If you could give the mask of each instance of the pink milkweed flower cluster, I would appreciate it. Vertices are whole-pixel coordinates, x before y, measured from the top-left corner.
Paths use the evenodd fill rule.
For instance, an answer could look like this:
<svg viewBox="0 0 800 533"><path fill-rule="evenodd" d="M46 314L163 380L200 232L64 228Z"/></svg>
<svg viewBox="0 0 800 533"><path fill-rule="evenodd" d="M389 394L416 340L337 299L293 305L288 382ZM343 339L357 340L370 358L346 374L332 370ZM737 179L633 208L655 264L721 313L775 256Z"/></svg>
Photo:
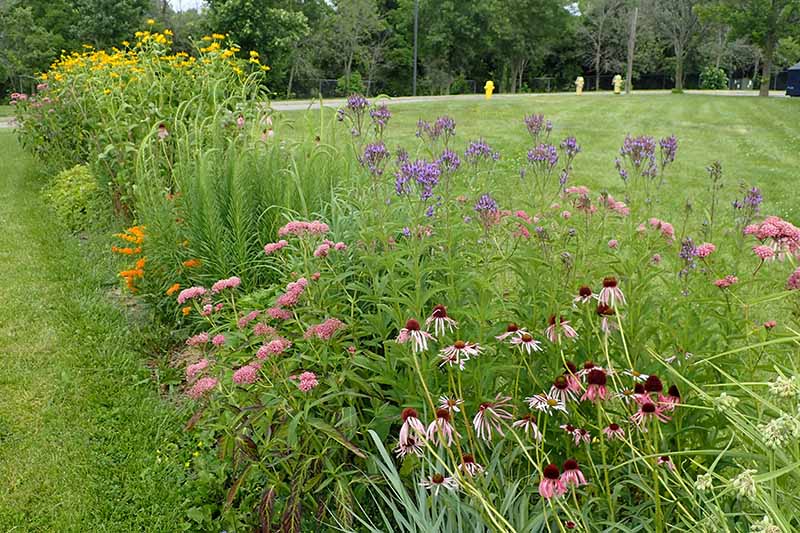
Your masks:
<svg viewBox="0 0 800 533"><path fill-rule="evenodd" d="M194 399L198 399L218 386L218 379L210 377L205 377L196 381L194 385L186 392L188 396Z"/></svg>
<svg viewBox="0 0 800 533"><path fill-rule="evenodd" d="M659 231L663 237L667 240L668 243L672 243L675 238L674 228L672 224L657 218L650 218L648 222L651 227L652 228ZM644 225L640 225L639 230L643 231L645 230Z"/></svg>
<svg viewBox="0 0 800 533"><path fill-rule="evenodd" d="M797 256L800 252L800 229L776 216L768 216L761 223L748 225L743 231L745 235L751 235L773 250L776 256L780 261L792 255Z"/></svg>
<svg viewBox="0 0 800 533"><path fill-rule="evenodd" d="M717 287L722 288L727 288L737 283L739 279L735 276L731 275L727 275L723 278L719 279L714 282Z"/></svg>
<svg viewBox="0 0 800 533"><path fill-rule="evenodd" d="M266 314L272 318L276 320L287 320L293 317L290 311L283 309L279 307L273 307L266 310Z"/></svg>
<svg viewBox="0 0 800 533"><path fill-rule="evenodd" d="M208 303L204 304L202 309L199 314L204 317L209 316L214 313L223 310L224 304L220 302L215 305Z"/></svg>
<svg viewBox="0 0 800 533"><path fill-rule="evenodd" d="M303 392L308 392L315 388L319 385L317 377L315 373L306 371L302 373L296 377L298 389Z"/></svg>
<svg viewBox="0 0 800 533"><path fill-rule="evenodd" d="M289 349L293 345L290 341L282 337L278 337L271 340L259 348L256 355L259 359L265 359L271 356L280 354Z"/></svg>
<svg viewBox="0 0 800 533"><path fill-rule="evenodd" d="M264 337L274 335L276 332L275 328L263 323L257 323L253 328L253 334L257 336Z"/></svg>
<svg viewBox="0 0 800 533"><path fill-rule="evenodd" d="M269 243L264 246L264 251L266 255L270 255L280 250L288 245L288 241L282 239L278 241L273 243Z"/></svg>
<svg viewBox="0 0 800 533"><path fill-rule="evenodd" d="M330 230L329 226L319 220L310 222L304 221L291 221L278 230L278 237L283 237L289 235L293 235L301 237L307 235L322 235L327 234Z"/></svg>
<svg viewBox="0 0 800 533"><path fill-rule="evenodd" d="M696 257L705 258L709 256L716 250L716 246L712 243L702 243L696 247L695 253Z"/></svg>
<svg viewBox="0 0 800 533"><path fill-rule="evenodd" d="M598 200L598 203L608 209L608 210L621 216L626 216L630 215L630 209L625 202L615 200L613 196L609 194L602 194Z"/></svg>
<svg viewBox="0 0 800 533"><path fill-rule="evenodd" d="M786 286L788 290L800 290L800 267L798 267L789 277L787 280Z"/></svg>
<svg viewBox="0 0 800 533"><path fill-rule="evenodd" d="M248 324L256 319L260 315L260 311L254 310L249 313L241 318L237 321L237 327L240 329L244 329Z"/></svg>
<svg viewBox="0 0 800 533"><path fill-rule="evenodd" d="M775 255L775 251L771 247L764 245L760 245L753 247L752 252L759 258L763 261L773 260Z"/></svg>
<svg viewBox="0 0 800 533"><path fill-rule="evenodd" d="M259 376L260 363L255 362L244 366L235 371L232 378L234 382L239 385L250 384L254 383L258 380Z"/></svg>
<svg viewBox="0 0 800 533"><path fill-rule="evenodd" d="M214 346L220 346L224 344L226 340L225 336L221 334L217 334L219 335L214 336L211 341Z"/></svg>
<svg viewBox="0 0 800 533"><path fill-rule="evenodd" d="M619 245L619 243L617 239L612 239L607 242L609 249L617 249Z"/></svg>
<svg viewBox="0 0 800 533"><path fill-rule="evenodd" d="M287 285L286 292L277 298L276 303L277 307L294 307L298 302L308 283L307 278L299 278L296 282L291 282Z"/></svg>
<svg viewBox="0 0 800 533"><path fill-rule="evenodd" d="M334 242L326 239L319 245L317 247L313 253L314 257L320 258L328 256L331 250L342 251L347 249L347 245L343 242Z"/></svg>
<svg viewBox="0 0 800 533"><path fill-rule="evenodd" d="M304 334L304 338L308 339L312 337L316 337L322 340L330 340L336 332L345 327L345 324L341 321L335 318L329 318L322 323L309 327Z"/></svg>
<svg viewBox="0 0 800 533"><path fill-rule="evenodd" d="M207 292L205 288L200 286L195 286L182 290L179 294L177 298L177 303L183 305L186 301L203 296Z"/></svg>
<svg viewBox="0 0 800 533"><path fill-rule="evenodd" d="M185 372L187 380L190 381L194 378L209 366L209 361L204 358L199 361L193 364L188 365Z"/></svg>
<svg viewBox="0 0 800 533"><path fill-rule="evenodd" d="M232 288L236 288L242 283L239 277L234 276L229 278L220 280L216 282L212 285L211 292L216 294L226 289Z"/></svg>
<svg viewBox="0 0 800 533"><path fill-rule="evenodd" d="M205 332L202 332L187 339L185 343L189 346L197 346L202 344L206 344L209 340L209 334Z"/></svg>

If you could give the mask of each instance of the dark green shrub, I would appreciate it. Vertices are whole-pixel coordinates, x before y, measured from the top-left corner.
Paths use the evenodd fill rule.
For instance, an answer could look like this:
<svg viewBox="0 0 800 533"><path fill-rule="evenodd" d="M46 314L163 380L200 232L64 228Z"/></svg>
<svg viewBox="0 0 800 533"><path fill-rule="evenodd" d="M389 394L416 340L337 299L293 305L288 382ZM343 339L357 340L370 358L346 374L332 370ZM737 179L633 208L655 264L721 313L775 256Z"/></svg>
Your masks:
<svg viewBox="0 0 800 533"><path fill-rule="evenodd" d="M700 85L701 89L716 90L726 89L728 86L728 79L724 70L720 68L710 66L705 68L704 68L700 75Z"/></svg>

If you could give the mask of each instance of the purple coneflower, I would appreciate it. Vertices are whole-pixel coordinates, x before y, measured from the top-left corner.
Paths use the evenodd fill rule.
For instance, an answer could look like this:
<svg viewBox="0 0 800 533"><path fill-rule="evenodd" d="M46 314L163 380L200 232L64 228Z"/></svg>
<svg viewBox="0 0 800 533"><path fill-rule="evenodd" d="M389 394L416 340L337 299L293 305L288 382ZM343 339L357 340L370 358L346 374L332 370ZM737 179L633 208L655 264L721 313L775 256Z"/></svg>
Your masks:
<svg viewBox="0 0 800 533"><path fill-rule="evenodd" d="M588 430L581 428L575 428L572 433L573 441L576 446L582 442L587 444L590 443L592 438L590 433Z"/></svg>
<svg viewBox="0 0 800 533"><path fill-rule="evenodd" d="M448 447L453 444L453 435L460 436L454 429L450 421L450 410L441 408L436 410L436 418L429 425L427 429L427 439L434 444L438 443Z"/></svg>
<svg viewBox="0 0 800 533"><path fill-rule="evenodd" d="M452 412L460 412L460 406L463 405L463 400L456 398L450 398L443 395L439 397L439 409L446 409Z"/></svg>
<svg viewBox="0 0 800 533"><path fill-rule="evenodd" d="M399 442L397 446L394 450L395 454L400 458L402 458L409 454L413 454L421 457L423 454L424 440L418 437L410 436L406 442Z"/></svg>
<svg viewBox="0 0 800 533"><path fill-rule="evenodd" d="M419 418L416 410L410 407L404 409L401 414L401 419L404 421L399 434L399 440L401 444L408 444L412 438L424 441L426 434L426 428Z"/></svg>
<svg viewBox="0 0 800 533"><path fill-rule="evenodd" d="M531 409L536 409L549 415L552 415L554 410L557 411L561 411L567 413L565 402L559 398L545 393L533 396L525 399Z"/></svg>
<svg viewBox="0 0 800 533"><path fill-rule="evenodd" d="M519 336L527 332L523 329L518 327L518 325L514 323L509 323L504 333L495 337L498 341L503 341L509 337L514 337Z"/></svg>
<svg viewBox="0 0 800 533"><path fill-rule="evenodd" d="M624 439L625 433L623 429L616 423L612 423L601 431L606 435L606 436L609 441L616 440L620 440Z"/></svg>
<svg viewBox="0 0 800 533"><path fill-rule="evenodd" d="M414 319L409 319L406 323L405 327L401 329L396 339L396 343L403 344L411 340L412 342L412 349L414 353L425 351L428 347L428 340L436 341L436 339L429 333L421 330L419 322Z"/></svg>
<svg viewBox="0 0 800 533"><path fill-rule="evenodd" d="M631 421L644 431L646 431L646 423L653 418L657 419L663 423L669 422L671 418L665 414L663 409L652 402L648 401L648 402L641 404L638 411L631 417Z"/></svg>
<svg viewBox="0 0 800 533"><path fill-rule="evenodd" d="M679 405L681 401L680 393L676 385L672 385L668 388L667 395L659 394L658 400L658 404L666 411L673 411L677 405Z"/></svg>
<svg viewBox="0 0 800 533"><path fill-rule="evenodd" d="M519 347L520 351L524 351L529 355L533 352L538 352L542 351L541 344L540 342L533 338L534 337L530 334L526 332L513 337L510 341L512 345Z"/></svg>
<svg viewBox="0 0 800 533"><path fill-rule="evenodd" d="M439 473L435 473L430 478L422 480L420 483L421 486L430 491L435 495L438 495L440 489L457 490L459 486L457 479L450 477L446 477Z"/></svg>
<svg viewBox="0 0 800 533"><path fill-rule="evenodd" d="M498 393L494 401L481 403L477 413L473 419L473 426L476 431L477 436L487 441L491 440L494 430L502 437L504 434L501 423L504 420L509 420L514 417L507 409L512 398L507 396L502 396Z"/></svg>
<svg viewBox="0 0 800 533"><path fill-rule="evenodd" d="M662 466L668 469L669 471L674 472L675 470L675 466L673 462L669 456L660 456L657 460L657 465Z"/></svg>
<svg viewBox="0 0 800 533"><path fill-rule="evenodd" d="M467 361L472 357L478 356L482 349L478 344L457 340L453 344L442 349L439 356L442 360L440 366L448 365L451 366L458 366L462 371Z"/></svg>
<svg viewBox="0 0 800 533"><path fill-rule="evenodd" d="M565 494L567 490L561 478L558 466L554 464L550 464L545 466L542 472L542 478L539 485L539 493L543 498L548 499Z"/></svg>
<svg viewBox="0 0 800 533"><path fill-rule="evenodd" d="M598 368L593 368L587 375L587 387L586 391L581 398L581 402L588 400L593 402L604 401L608 399L609 393L606 386L607 382L607 375L605 371Z"/></svg>
<svg viewBox="0 0 800 533"><path fill-rule="evenodd" d="M570 485L577 487L588 484L584 475L580 469L578 462L574 459L567 459L563 465L563 472L559 478L567 489Z"/></svg>
<svg viewBox="0 0 800 533"><path fill-rule="evenodd" d="M607 305L611 307L615 307L618 305L625 305L625 297L621 290L618 286L618 282L616 278L612 276L603 278L603 287L600 292L598 298L599 303Z"/></svg>
<svg viewBox="0 0 800 533"><path fill-rule="evenodd" d="M553 344L560 342L562 332L566 338L577 338L578 335L575 329L571 326L569 321L560 316L551 315L548 321L548 326L545 331L545 335Z"/></svg>
<svg viewBox="0 0 800 533"><path fill-rule="evenodd" d="M536 421L534 416L530 414L526 414L521 418L513 423L511 427L520 428L525 432L530 433L533 438L537 441L541 442L543 437L537 426Z"/></svg>
<svg viewBox="0 0 800 533"><path fill-rule="evenodd" d="M601 318L601 331L606 334L610 334L614 330L618 328L617 323L611 319L616 313L613 307L609 305L601 303L597 304L596 312Z"/></svg>
<svg viewBox="0 0 800 533"><path fill-rule="evenodd" d="M578 295L573 299L574 303L587 303L591 301L595 297L592 290L589 286L583 285L578 289Z"/></svg>
<svg viewBox="0 0 800 533"><path fill-rule="evenodd" d="M433 324L434 330L434 334L438 336L444 336L446 328L451 332L457 327L457 322L448 316L446 306L439 304L434 307L430 316L426 319L425 324L426 328L430 329L431 324Z"/></svg>
<svg viewBox="0 0 800 533"><path fill-rule="evenodd" d="M475 461L474 455L469 454L462 455L462 459L461 463L458 467L459 470L470 476L474 476L484 471L484 467Z"/></svg>
<svg viewBox="0 0 800 533"><path fill-rule="evenodd" d="M571 388L567 376L563 375L559 375L554 380L550 390L548 396L559 398L565 403L568 401L576 399L576 392Z"/></svg>
<svg viewBox="0 0 800 533"><path fill-rule="evenodd" d="M563 374L567 380L569 389L574 393L577 394L581 392L583 388L580 381L578 371L576 365L571 361L564 362L565 370Z"/></svg>

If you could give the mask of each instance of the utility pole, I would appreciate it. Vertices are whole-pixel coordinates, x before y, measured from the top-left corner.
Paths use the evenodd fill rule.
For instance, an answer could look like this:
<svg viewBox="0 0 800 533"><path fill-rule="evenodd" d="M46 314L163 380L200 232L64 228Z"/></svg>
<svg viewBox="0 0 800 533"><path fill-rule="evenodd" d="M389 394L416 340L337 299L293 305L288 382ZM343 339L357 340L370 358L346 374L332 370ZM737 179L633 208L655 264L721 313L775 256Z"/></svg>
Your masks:
<svg viewBox="0 0 800 533"><path fill-rule="evenodd" d="M418 26L419 4L419 0L415 0L414 7L413 49L413 68L412 91L412 95L416 97L417 91L417 74L418 52Z"/></svg>
<svg viewBox="0 0 800 533"><path fill-rule="evenodd" d="M630 94L632 81L632 71L635 51L636 31L638 12L638 2L633 9L627 53L627 63L626 82L625 86L626 94Z"/></svg>

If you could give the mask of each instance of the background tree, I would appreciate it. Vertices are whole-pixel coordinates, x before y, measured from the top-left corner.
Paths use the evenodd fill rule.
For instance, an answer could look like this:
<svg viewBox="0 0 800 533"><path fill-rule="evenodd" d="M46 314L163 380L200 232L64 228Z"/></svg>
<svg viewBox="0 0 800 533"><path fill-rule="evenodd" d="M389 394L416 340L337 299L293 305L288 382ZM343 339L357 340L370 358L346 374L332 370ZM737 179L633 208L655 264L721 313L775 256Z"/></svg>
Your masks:
<svg viewBox="0 0 800 533"><path fill-rule="evenodd" d="M684 81L684 65L687 55L703 29L694 7L699 4L699 0L671 0L667 2L655 2L651 4L658 29L670 43L673 49L675 65L674 75L675 89L683 89Z"/></svg>
<svg viewBox="0 0 800 533"><path fill-rule="evenodd" d="M613 48L612 43L618 39L622 29L620 25L622 8L624 4L623 0L592 0L584 4L583 23L580 34L586 38L591 43L590 58L596 75L595 80L595 91L600 89L600 73L619 68L620 62L614 55L609 53Z"/></svg>
<svg viewBox="0 0 800 533"><path fill-rule="evenodd" d="M727 24L731 29L730 38L745 37L760 49L762 58L761 65L760 96L768 96L773 60L778 43L781 38L793 36L800 24L800 0L708 0L698 10L704 18Z"/></svg>
<svg viewBox="0 0 800 533"><path fill-rule="evenodd" d="M369 57L370 53L369 49L372 37L384 28L384 21L378 10L375 0L337 0L332 22L332 46L338 50L340 63L343 70L346 85L350 87L350 78L354 62L358 59Z"/></svg>

